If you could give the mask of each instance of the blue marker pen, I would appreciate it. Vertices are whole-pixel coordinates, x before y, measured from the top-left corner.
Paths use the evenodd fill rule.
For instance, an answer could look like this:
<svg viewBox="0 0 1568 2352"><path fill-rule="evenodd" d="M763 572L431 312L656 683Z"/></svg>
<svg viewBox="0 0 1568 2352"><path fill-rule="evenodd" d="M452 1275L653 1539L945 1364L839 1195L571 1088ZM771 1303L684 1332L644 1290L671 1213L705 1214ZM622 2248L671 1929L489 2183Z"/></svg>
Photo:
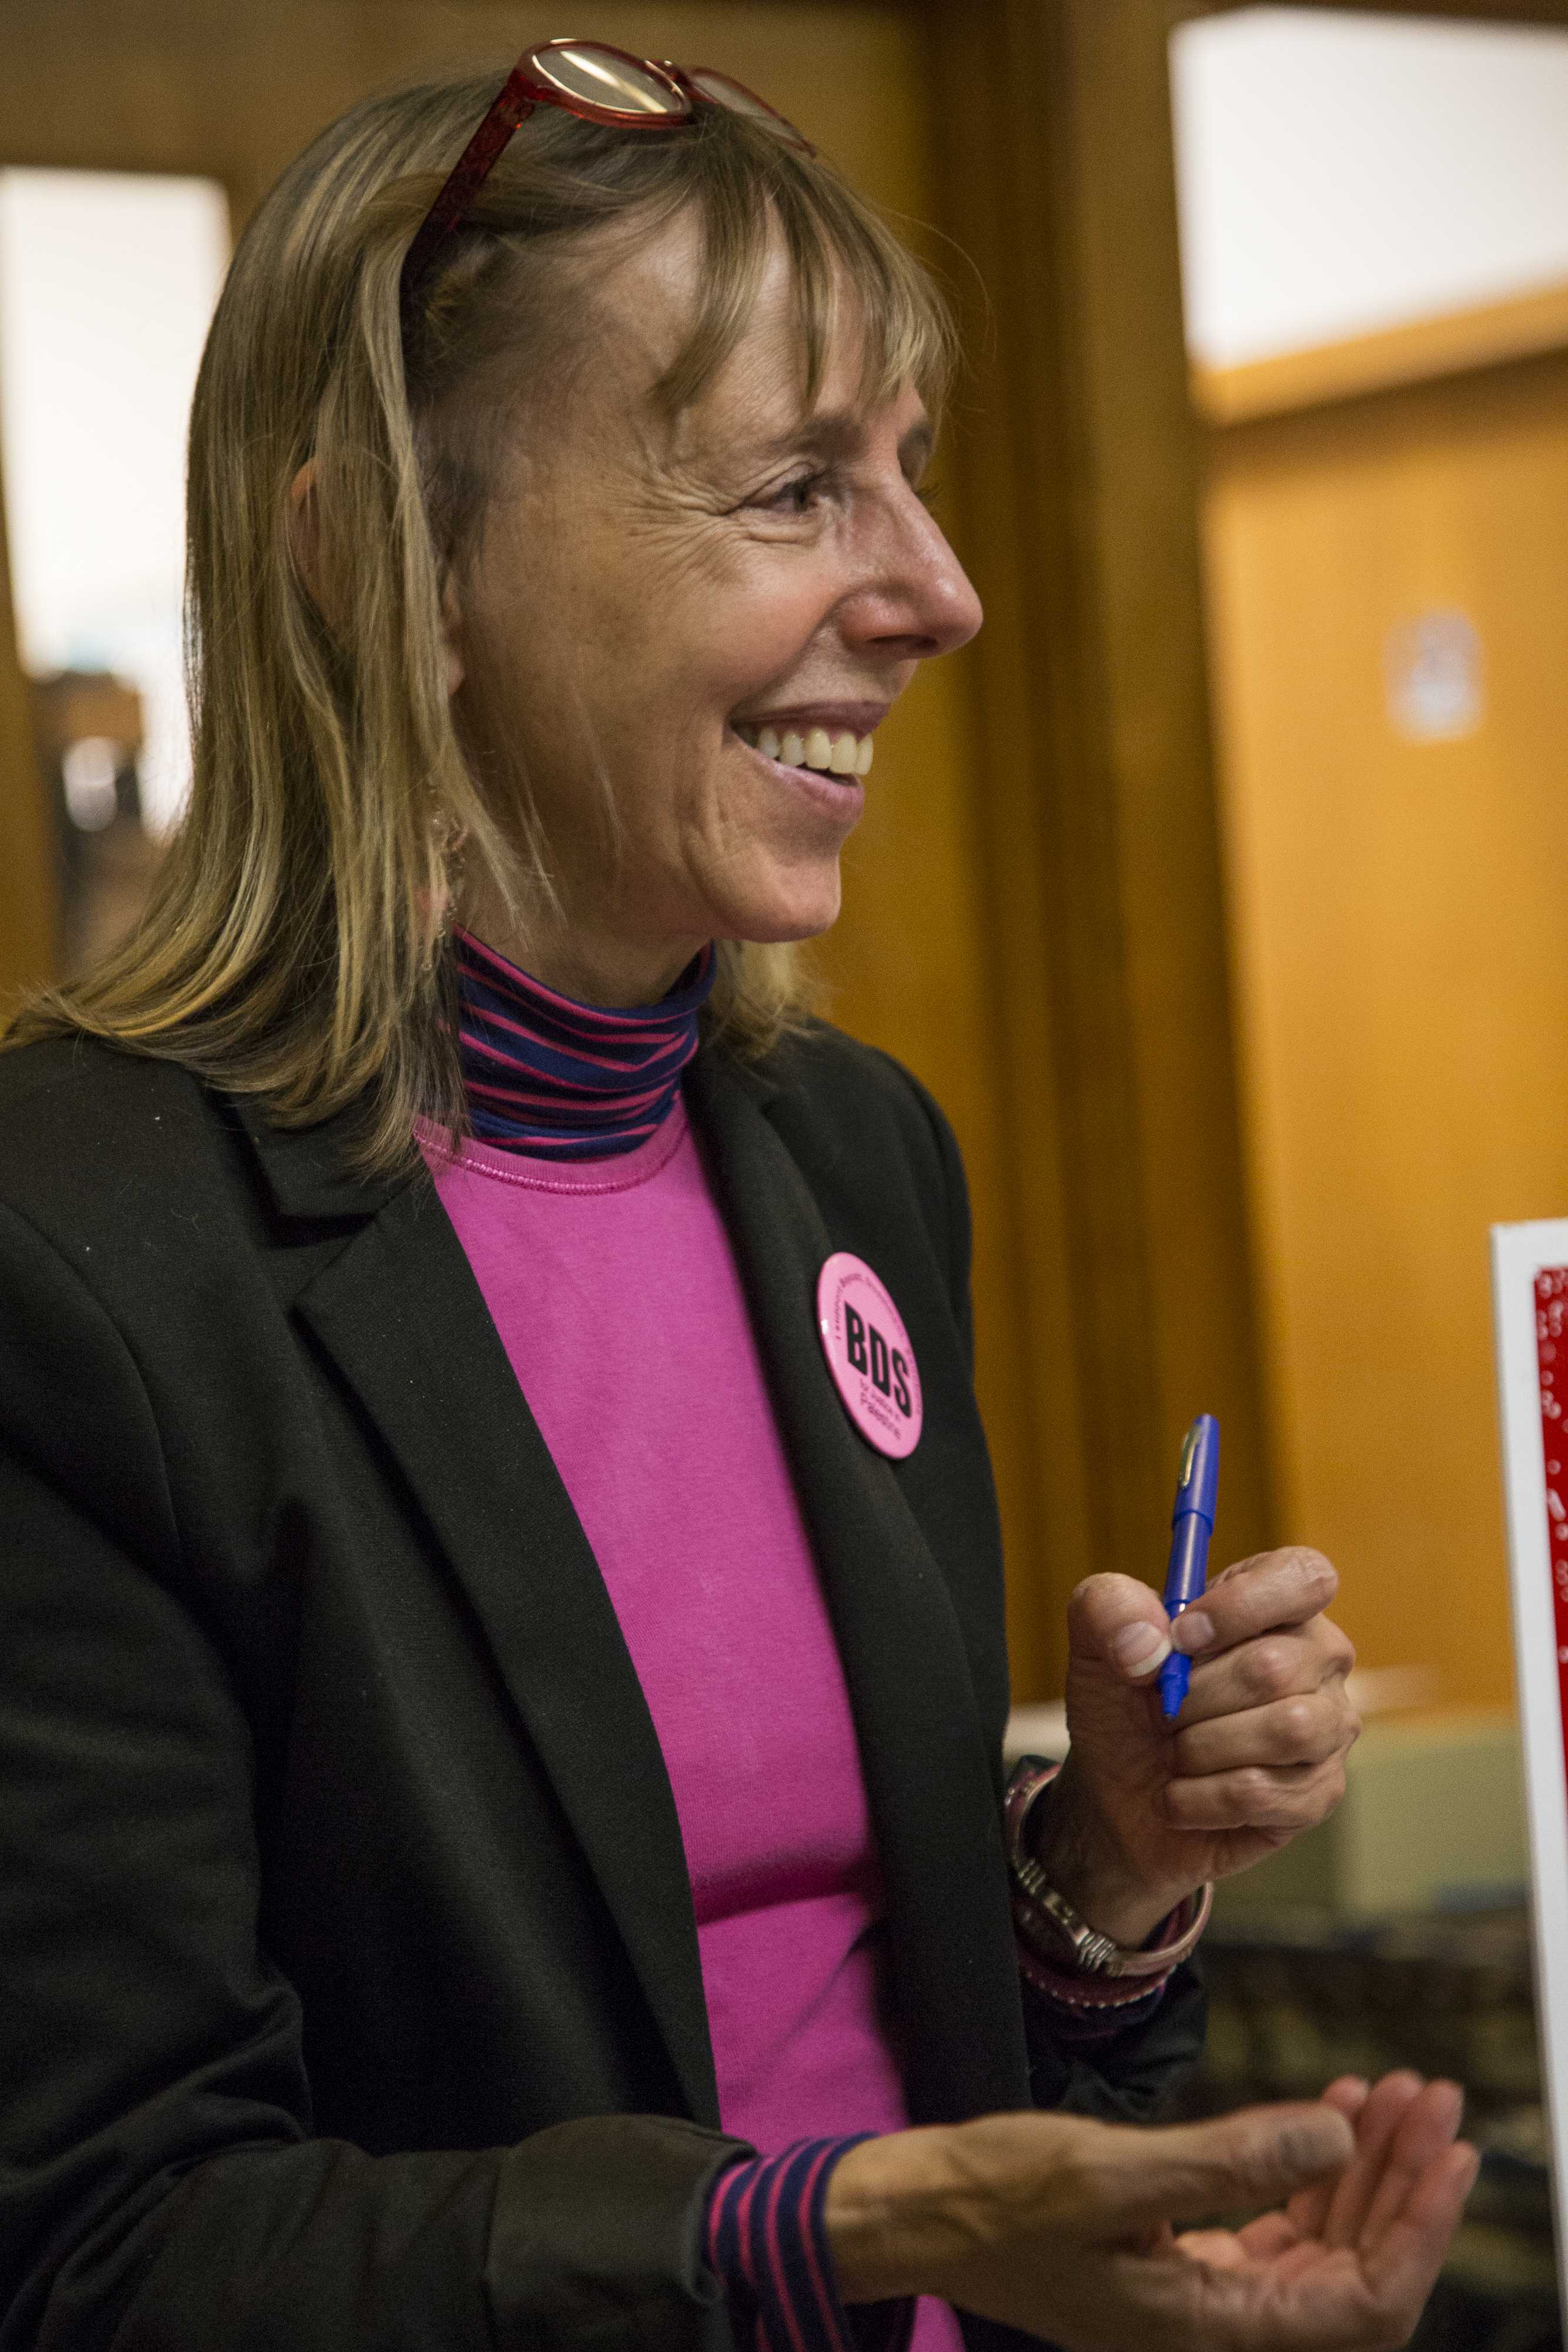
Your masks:
<svg viewBox="0 0 1568 2352"><path fill-rule="evenodd" d="M1219 1426L1214 1416L1203 1413L1192 1422L1184 1439L1172 1524L1172 1538L1163 1598L1166 1610L1172 1621L1204 1593L1207 1555L1216 1509L1219 1443ZM1178 1716L1188 1689L1191 1662L1186 1655L1175 1651L1160 1667L1156 1679L1163 1716L1169 1720Z"/></svg>

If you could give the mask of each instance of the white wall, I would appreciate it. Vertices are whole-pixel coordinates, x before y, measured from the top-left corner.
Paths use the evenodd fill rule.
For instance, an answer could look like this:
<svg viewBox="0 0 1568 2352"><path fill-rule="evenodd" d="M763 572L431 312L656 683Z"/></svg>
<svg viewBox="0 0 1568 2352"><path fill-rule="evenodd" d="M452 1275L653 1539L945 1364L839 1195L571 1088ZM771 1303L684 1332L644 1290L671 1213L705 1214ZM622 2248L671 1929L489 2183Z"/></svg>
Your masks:
<svg viewBox="0 0 1568 2352"><path fill-rule="evenodd" d="M1333 13L1302 7L1254 7L1190 23L1175 33L1171 54L1188 345L1197 360L1227 366L1505 298L1568 278L1568 32Z"/></svg>
<svg viewBox="0 0 1568 2352"><path fill-rule="evenodd" d="M18 635L25 667L39 675L68 667L110 668L141 688L148 726L141 783L149 823L157 828L176 814L187 783L188 753L181 673L184 440L196 366L229 251L225 195L210 182L141 175L13 170L0 173L0 438Z"/></svg>

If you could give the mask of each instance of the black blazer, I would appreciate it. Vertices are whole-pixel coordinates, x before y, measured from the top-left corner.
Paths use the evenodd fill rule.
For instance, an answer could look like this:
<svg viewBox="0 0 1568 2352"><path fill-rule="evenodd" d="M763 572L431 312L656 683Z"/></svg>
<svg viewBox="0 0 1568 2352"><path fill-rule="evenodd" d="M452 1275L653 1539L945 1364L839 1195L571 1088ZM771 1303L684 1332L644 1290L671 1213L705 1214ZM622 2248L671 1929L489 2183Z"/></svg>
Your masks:
<svg viewBox="0 0 1568 2352"><path fill-rule="evenodd" d="M697 2250L708 2182L737 2146L720 2132L692 1904L676 1817L653 1726L597 1567L446 1218L425 1176L367 1183L344 1171L336 1124L283 1132L171 1066L59 1040L0 1055L0 2347L126 2352L466 2352L494 2346L726 2350L729 2317ZM1090 2065L1029 2034L1015 1967L998 1814L1006 1683L998 1526L970 1374L967 1211L956 1146L931 1100L887 1059L821 1027L750 1071L706 1047L688 1073L688 1103L737 1254L847 1673L885 1883L896 2027L915 2121L1048 2102L1139 2116L1200 2032L1198 1995L1184 1981L1149 2032L1124 2034ZM815 1277L833 1250L861 1254L886 1281L910 1328L925 1390L923 1440L898 1464L865 1445L838 1403L814 1332Z"/></svg>

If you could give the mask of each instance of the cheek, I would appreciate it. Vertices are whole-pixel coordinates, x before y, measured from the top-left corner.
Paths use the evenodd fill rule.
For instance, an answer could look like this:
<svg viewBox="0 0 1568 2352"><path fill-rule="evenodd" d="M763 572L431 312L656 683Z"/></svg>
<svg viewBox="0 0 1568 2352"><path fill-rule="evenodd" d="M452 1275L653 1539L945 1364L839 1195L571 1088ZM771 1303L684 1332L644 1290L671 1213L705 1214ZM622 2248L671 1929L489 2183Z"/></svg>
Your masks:
<svg viewBox="0 0 1568 2352"><path fill-rule="evenodd" d="M795 667L833 609L833 593L800 553L793 551L743 567L733 580L709 589L694 618L690 648L693 668L702 676L715 702L727 710L785 677Z"/></svg>
<svg viewBox="0 0 1568 2352"><path fill-rule="evenodd" d="M841 568L824 549L753 545L706 551L711 558L654 593L651 602L674 668L734 686L734 699L768 684L791 667L823 626L843 590Z"/></svg>
<svg viewBox="0 0 1568 2352"><path fill-rule="evenodd" d="M535 764L573 769L591 757L590 737L627 783L639 777L632 797L664 798L671 753L676 745L688 788L697 782L689 763L714 741L728 713L789 677L833 609L835 589L813 551L751 546L743 550L642 545L631 541L565 547L527 580L513 578L513 594L487 614L503 702L509 707L515 740ZM590 726L580 734L569 717L574 709Z"/></svg>

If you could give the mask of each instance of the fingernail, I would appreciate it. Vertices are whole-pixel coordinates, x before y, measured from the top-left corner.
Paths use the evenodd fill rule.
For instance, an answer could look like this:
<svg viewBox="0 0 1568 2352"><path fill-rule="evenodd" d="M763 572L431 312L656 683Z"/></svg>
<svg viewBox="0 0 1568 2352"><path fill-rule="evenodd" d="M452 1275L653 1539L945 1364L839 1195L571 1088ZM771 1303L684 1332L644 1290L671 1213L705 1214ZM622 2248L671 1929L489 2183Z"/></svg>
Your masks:
<svg viewBox="0 0 1568 2352"><path fill-rule="evenodd" d="M1171 1652L1171 1643L1145 1621L1137 1621L1124 1627L1113 1636L1111 1646L1115 1661L1124 1672L1137 1677L1145 1676L1156 1670Z"/></svg>
<svg viewBox="0 0 1568 2352"><path fill-rule="evenodd" d="M1173 1629L1173 1637L1177 1647L1184 1653L1190 1655L1209 1645L1215 1638L1215 1630L1212 1620L1205 1612L1188 1609L1178 1617Z"/></svg>

